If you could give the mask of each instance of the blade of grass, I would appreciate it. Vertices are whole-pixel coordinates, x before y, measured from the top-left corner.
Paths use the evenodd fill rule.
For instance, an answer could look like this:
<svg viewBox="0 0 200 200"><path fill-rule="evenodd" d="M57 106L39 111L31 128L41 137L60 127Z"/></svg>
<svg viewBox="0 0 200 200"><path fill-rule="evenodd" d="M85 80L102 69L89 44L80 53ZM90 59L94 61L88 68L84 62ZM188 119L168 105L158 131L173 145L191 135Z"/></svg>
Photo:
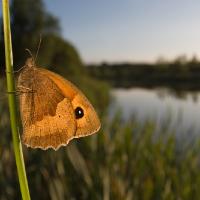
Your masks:
<svg viewBox="0 0 200 200"><path fill-rule="evenodd" d="M10 0L2 0L3 19L4 37L5 48L6 70L7 83L8 99L11 125L12 133L13 145L16 163L17 167L19 183L20 183L20 187L23 200L30 200L30 196L29 191L24 162L22 148L20 138L17 121L17 114L15 94L12 92L15 91L15 85L13 69L13 63L12 48L11 37L10 22L9 1Z"/></svg>

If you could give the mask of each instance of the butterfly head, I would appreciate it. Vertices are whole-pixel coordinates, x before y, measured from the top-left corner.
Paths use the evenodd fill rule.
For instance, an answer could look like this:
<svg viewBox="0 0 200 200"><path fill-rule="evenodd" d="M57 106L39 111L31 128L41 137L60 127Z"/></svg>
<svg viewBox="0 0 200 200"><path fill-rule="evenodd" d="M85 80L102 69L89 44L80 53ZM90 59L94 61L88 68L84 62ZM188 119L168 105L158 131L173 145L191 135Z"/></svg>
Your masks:
<svg viewBox="0 0 200 200"><path fill-rule="evenodd" d="M35 66L35 62L33 57L28 58L26 61L26 65L25 63L26 66L31 68Z"/></svg>

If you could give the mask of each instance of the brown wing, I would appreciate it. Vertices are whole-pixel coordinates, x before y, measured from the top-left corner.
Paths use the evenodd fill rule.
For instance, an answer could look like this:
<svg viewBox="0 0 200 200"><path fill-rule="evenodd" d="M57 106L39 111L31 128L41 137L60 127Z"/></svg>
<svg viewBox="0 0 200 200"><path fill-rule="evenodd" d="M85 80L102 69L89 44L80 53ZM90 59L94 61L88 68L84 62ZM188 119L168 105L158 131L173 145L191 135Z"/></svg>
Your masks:
<svg viewBox="0 0 200 200"><path fill-rule="evenodd" d="M50 78L57 86L62 92L64 96L71 100L71 103L74 110L75 111L77 107L78 107L82 108L84 115L80 118L76 118L76 132L74 136L76 138L85 136L90 135L96 132L100 129L100 121L93 107L88 100L80 90L70 82L65 79L57 74L54 73L50 71L40 68L39 67L40 72L44 74Z"/></svg>
<svg viewBox="0 0 200 200"><path fill-rule="evenodd" d="M40 147L38 148L46 149L51 147L55 149L62 145L66 145L70 139L72 139L75 133L76 127L74 111L70 101L70 99L66 98L60 89L49 77L42 73L41 73L39 69L34 67L26 67L21 73L18 79L18 86L19 90L25 91L20 94L20 109L23 126L23 140L26 145L35 148Z"/></svg>

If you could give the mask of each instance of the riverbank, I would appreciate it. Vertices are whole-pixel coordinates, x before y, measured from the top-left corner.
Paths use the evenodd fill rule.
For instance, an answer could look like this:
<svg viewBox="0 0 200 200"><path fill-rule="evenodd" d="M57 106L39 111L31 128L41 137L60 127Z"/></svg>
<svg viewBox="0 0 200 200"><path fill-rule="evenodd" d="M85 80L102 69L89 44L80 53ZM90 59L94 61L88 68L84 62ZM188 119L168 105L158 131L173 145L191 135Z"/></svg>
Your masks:
<svg viewBox="0 0 200 200"><path fill-rule="evenodd" d="M137 87L153 88L160 87L167 87L176 90L185 90L183 91L191 90L195 91L200 89L200 63L196 61L189 61L184 63L175 61L177 62L165 63L166 64L160 63L153 64L143 63L125 63L109 64L105 63L97 65L89 65L87 68L89 73L94 77L98 79L107 81L110 85L116 88L129 88L134 86Z"/></svg>

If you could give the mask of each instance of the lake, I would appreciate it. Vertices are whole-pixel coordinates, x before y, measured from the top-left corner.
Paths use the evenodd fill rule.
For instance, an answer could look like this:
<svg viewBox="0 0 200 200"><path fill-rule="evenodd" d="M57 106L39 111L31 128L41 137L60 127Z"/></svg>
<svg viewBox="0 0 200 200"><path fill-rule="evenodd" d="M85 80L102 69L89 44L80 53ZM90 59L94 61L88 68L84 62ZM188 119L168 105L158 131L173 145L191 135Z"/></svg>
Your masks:
<svg viewBox="0 0 200 200"><path fill-rule="evenodd" d="M141 122L148 120L155 122L158 127L162 124L167 122L169 130L173 130L178 134L190 136L199 135L200 129L200 92L175 92L167 88L155 89L132 88L130 89L112 89L112 95L114 98L114 103L112 103L110 110L111 117L116 111L116 110L121 109L122 115L124 120L126 120L132 116L137 120Z"/></svg>

